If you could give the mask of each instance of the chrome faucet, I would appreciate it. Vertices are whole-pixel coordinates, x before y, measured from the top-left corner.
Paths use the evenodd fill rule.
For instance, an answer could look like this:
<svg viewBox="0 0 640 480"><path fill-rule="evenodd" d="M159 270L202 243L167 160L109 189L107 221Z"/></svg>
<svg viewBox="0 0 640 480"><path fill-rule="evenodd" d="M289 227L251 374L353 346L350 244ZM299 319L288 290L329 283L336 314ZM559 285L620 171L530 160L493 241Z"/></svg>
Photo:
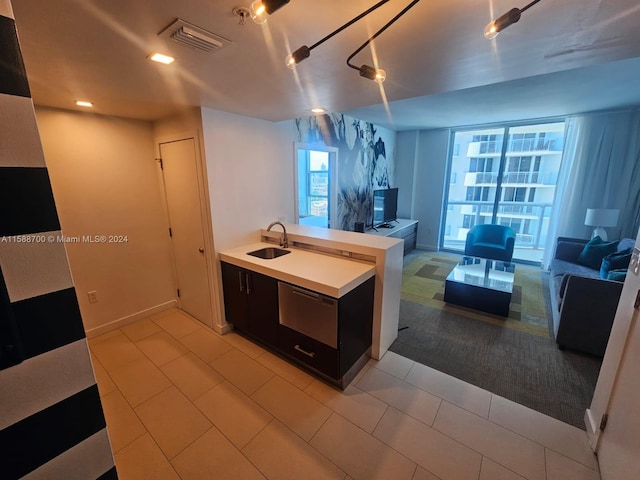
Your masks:
<svg viewBox="0 0 640 480"><path fill-rule="evenodd" d="M270 231L272 227L276 225L280 225L282 227L283 231L283 235L280 239L280 246L284 248L288 248L289 244L288 243L288 239L286 229L284 225L284 224L279 221L274 221L267 227L267 231Z"/></svg>

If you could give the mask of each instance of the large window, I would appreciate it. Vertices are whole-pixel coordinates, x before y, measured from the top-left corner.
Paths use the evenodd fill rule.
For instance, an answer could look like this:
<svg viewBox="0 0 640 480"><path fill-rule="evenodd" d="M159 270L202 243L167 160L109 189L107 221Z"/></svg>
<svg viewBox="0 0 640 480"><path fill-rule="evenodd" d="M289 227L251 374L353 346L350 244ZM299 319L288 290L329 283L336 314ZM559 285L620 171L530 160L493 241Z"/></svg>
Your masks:
<svg viewBox="0 0 640 480"><path fill-rule="evenodd" d="M463 251L467 232L476 224L495 224L508 225L516 231L516 246L513 259L532 262L541 262L564 142L564 122L543 124L508 126L478 130L454 132L452 154L449 160L449 179L447 199L443 210L445 217L441 247L448 250Z"/></svg>

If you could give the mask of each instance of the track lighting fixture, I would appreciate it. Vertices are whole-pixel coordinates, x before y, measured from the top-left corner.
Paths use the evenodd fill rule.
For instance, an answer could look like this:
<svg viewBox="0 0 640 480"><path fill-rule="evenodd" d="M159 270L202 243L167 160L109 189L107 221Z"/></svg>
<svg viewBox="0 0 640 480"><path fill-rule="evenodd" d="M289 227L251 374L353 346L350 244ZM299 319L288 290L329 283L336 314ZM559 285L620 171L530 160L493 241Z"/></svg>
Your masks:
<svg viewBox="0 0 640 480"><path fill-rule="evenodd" d="M293 52L286 57L285 62L288 67L292 69L302 61L310 56L310 52L315 48L377 9L390 0L382 0L377 3L323 38L311 46L304 45ZM351 59L409 10L421 0L413 0L410 4L394 17L352 54L347 60L347 65L352 68L358 70L361 76L375 81L381 84L386 79L386 71L366 65L358 67L350 63Z"/></svg>
<svg viewBox="0 0 640 480"><path fill-rule="evenodd" d="M540 1L541 0L534 0L522 9L517 8L513 8L506 13L489 23L484 30L484 36L488 39L494 39L502 30L519 21L522 13Z"/></svg>
<svg viewBox="0 0 640 480"><path fill-rule="evenodd" d="M358 67L352 64L351 61L357 54L394 23L416 4L421 0L412 0L407 6L375 33L353 53L347 58L346 62L349 67L359 71L361 76L375 81L380 84L384 82L386 78L386 73L384 70L365 65Z"/></svg>
<svg viewBox="0 0 640 480"><path fill-rule="evenodd" d="M285 61L287 66L293 69L299 63L310 56L310 51L323 43L350 26L359 20L383 5L390 0L382 0L371 7L329 34L324 37L310 47L304 45L286 57Z"/></svg>
<svg viewBox="0 0 640 480"><path fill-rule="evenodd" d="M292 69L296 67L294 66L310 56L310 48L305 45L302 46L295 51L287 56L285 61L287 66Z"/></svg>
<svg viewBox="0 0 640 480"><path fill-rule="evenodd" d="M256 23L261 24L265 23L269 15L270 15L285 5L289 3L290 0L256 0L251 3L249 10L252 20Z"/></svg>
<svg viewBox="0 0 640 480"><path fill-rule="evenodd" d="M383 83L386 78L386 74L385 70L376 68L366 65L362 65L359 69L360 76L361 76L374 81L380 84Z"/></svg>

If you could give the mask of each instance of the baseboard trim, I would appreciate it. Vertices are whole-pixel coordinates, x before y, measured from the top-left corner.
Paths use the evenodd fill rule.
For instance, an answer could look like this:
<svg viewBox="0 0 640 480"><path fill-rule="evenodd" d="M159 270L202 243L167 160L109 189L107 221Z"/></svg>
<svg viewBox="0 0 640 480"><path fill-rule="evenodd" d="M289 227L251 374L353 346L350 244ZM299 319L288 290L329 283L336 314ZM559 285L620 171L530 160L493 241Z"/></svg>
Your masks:
<svg viewBox="0 0 640 480"><path fill-rule="evenodd" d="M213 330L222 335L223 335L233 330L231 325L229 323L225 323L221 325L214 322L213 326Z"/></svg>
<svg viewBox="0 0 640 480"><path fill-rule="evenodd" d="M110 322L100 326L85 331L87 338L92 338L103 334L152 315L157 314L172 308L176 307L177 303L175 299L171 301L146 309Z"/></svg>
<svg viewBox="0 0 640 480"><path fill-rule="evenodd" d="M421 250L434 251L434 252L438 251L438 247L433 245L417 244L416 247L417 248Z"/></svg>

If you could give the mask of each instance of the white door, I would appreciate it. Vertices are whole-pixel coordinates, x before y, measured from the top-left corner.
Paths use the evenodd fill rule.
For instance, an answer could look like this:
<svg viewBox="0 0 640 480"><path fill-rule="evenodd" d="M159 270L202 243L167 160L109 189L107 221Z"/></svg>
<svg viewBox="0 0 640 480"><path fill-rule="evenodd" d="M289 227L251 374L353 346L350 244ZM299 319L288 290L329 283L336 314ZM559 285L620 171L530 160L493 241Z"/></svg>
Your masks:
<svg viewBox="0 0 640 480"><path fill-rule="evenodd" d="M209 281L207 273L203 223L201 204L201 191L197 168L197 158L194 138L187 139L160 144L160 150L174 261L177 279L178 303L180 308L207 325L211 325L211 307Z"/></svg>
<svg viewBox="0 0 640 480"><path fill-rule="evenodd" d="M638 325L640 292L640 266L636 250L627 274L616 316L615 322L623 321L628 332L625 340L615 357L619 357L619 365L615 376L610 383L611 390L605 412L608 417L605 429L600 434L597 450L602 480L634 480L640 478L640 329ZM596 393L601 385L599 377ZM609 346L605 355L609 355ZM640 239L639 235L636 245Z"/></svg>

